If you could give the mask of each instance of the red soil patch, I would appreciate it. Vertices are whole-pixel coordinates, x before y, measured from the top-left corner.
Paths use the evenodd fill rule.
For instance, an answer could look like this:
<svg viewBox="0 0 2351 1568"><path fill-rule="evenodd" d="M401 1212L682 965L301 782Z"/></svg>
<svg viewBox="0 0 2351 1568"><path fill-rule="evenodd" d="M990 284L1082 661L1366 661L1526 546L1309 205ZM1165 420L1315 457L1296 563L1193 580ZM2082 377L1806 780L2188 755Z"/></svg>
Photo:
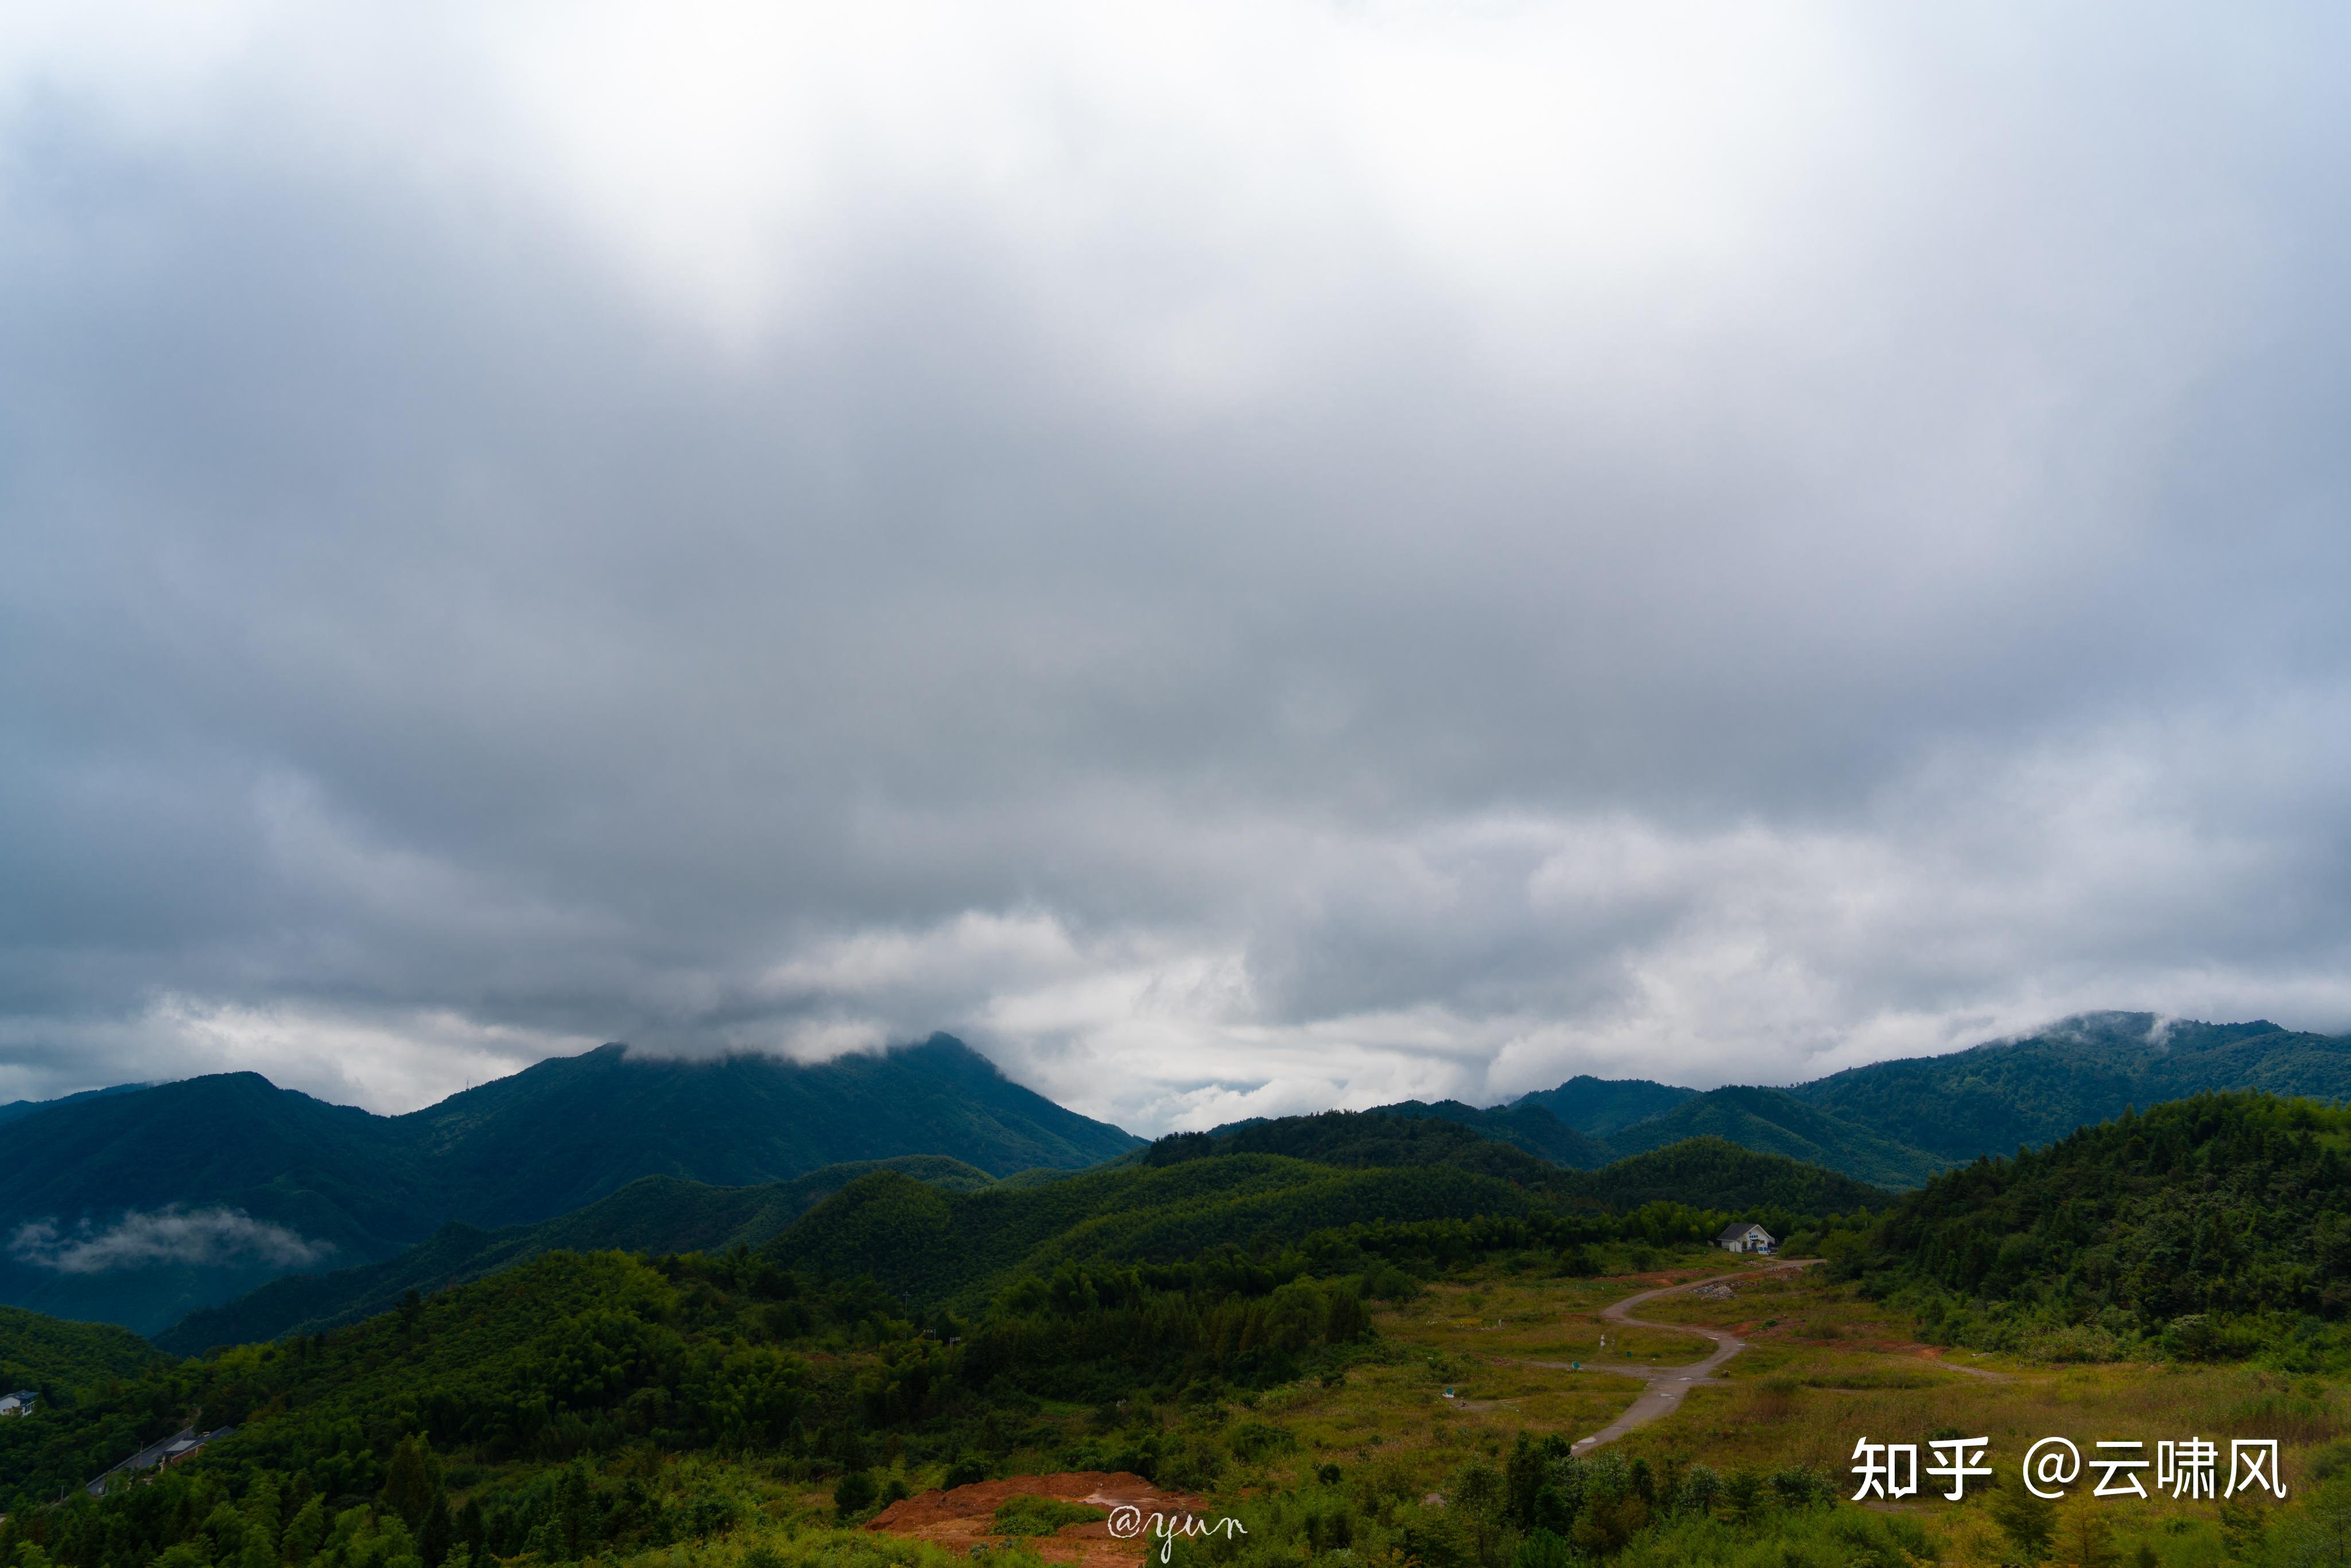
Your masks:
<svg viewBox="0 0 2351 1568"><path fill-rule="evenodd" d="M1128 1472L1068 1472L978 1482L925 1493L891 1504L865 1525L865 1529L924 1540L946 1550L965 1552L995 1539L991 1527L995 1509L1014 1497L1030 1494L1112 1511L1123 1504L1137 1508L1146 1522L1155 1512L1175 1517L1199 1509L1199 1499L1161 1490ZM1106 1520L1065 1526L1052 1537L1029 1538L1029 1542L1048 1563L1077 1564L1084 1568L1133 1568L1152 1544L1144 1538L1121 1540L1111 1536Z"/></svg>

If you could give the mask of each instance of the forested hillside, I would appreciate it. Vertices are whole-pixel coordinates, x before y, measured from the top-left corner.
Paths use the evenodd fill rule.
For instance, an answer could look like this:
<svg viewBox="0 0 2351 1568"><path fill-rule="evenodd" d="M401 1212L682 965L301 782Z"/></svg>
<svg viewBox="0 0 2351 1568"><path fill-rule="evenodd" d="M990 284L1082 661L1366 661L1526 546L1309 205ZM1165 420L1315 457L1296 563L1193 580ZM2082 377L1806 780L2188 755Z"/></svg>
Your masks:
<svg viewBox="0 0 2351 1568"><path fill-rule="evenodd" d="M2032 1346L2066 1359L2102 1359L2140 1350L2190 1358L2270 1354L2310 1367L2351 1359L2351 1111L2254 1094L2204 1095L2124 1116L2009 1159L1985 1159L1938 1177L1892 1207L1840 1269L1917 1311L1928 1332L1957 1343Z"/></svg>
<svg viewBox="0 0 2351 1568"><path fill-rule="evenodd" d="M1819 1166L1743 1147L1719 1138L1698 1136L1613 1163L1592 1174L1580 1185L1580 1191L1618 1211L1629 1211L1649 1202L1668 1201L1723 1210L1761 1219L1767 1211L1790 1228L1802 1220L1886 1207L1895 1201L1893 1194Z"/></svg>
<svg viewBox="0 0 2351 1568"><path fill-rule="evenodd" d="M1917 1186L1948 1162L1828 1113L1784 1092L1766 1088L1729 1087L1690 1097L1662 1115L1616 1132L1608 1145L1618 1156L1654 1151L1692 1137L1718 1138L1757 1151L1823 1166L1879 1187L1901 1188Z"/></svg>
<svg viewBox="0 0 2351 1568"><path fill-rule="evenodd" d="M1714 1137L1829 1168L1877 1186L1913 1187L1936 1172L1985 1155L2005 1155L2116 1117L2124 1110L2210 1092L2252 1090L2330 1101L2351 1099L2351 1039L2287 1031L2265 1021L2220 1025L2160 1019L2147 1013L2104 1013L2075 1017L2028 1039L1991 1042L1949 1055L1878 1062L1782 1090L1739 1085L1702 1093L1642 1081L1604 1081L1583 1076L1513 1101L1510 1112L1545 1108L1601 1147L1547 1156L1587 1167L1693 1137ZM1446 1103L1414 1113L1448 1115L1472 1125L1499 1114ZM1542 1154L1535 1139L1510 1140Z"/></svg>
<svg viewBox="0 0 2351 1568"><path fill-rule="evenodd" d="M209 1347L314 1333L389 1310L409 1291L429 1291L488 1274L547 1251L616 1249L655 1254L757 1246L776 1236L824 1197L876 1169L893 1169L936 1186L967 1190L992 1185L987 1175L958 1161L935 1156L831 1166L789 1182L750 1187L720 1187L664 1176L645 1176L581 1209L536 1224L488 1231L454 1221L424 1242L379 1264L327 1273L287 1276L226 1304L195 1312L153 1339L164 1350L190 1355Z"/></svg>
<svg viewBox="0 0 2351 1568"><path fill-rule="evenodd" d="M1313 1231L1351 1225L1526 1216L1544 1207L1536 1195L1504 1181L1451 1167L1344 1169L1264 1154L1079 1176L1046 1186L1017 1190L946 1191L886 1171L862 1178L821 1204L765 1249L783 1268L837 1277L863 1273L917 1304L981 1301L1016 1272L1050 1272L1060 1264L1172 1262L1227 1245L1256 1249L1295 1242ZM1614 1235L1604 1216L1596 1214L1577 1239Z"/></svg>
<svg viewBox="0 0 2351 1568"><path fill-rule="evenodd" d="M1438 1119L1460 1124L1489 1139L1515 1146L1541 1159L1577 1169L1594 1169L1614 1157L1605 1144L1573 1128L1540 1105L1523 1103L1480 1109L1449 1099L1433 1103L1409 1101L1374 1108L1374 1113L1407 1120Z"/></svg>
<svg viewBox="0 0 2351 1568"><path fill-rule="evenodd" d="M1171 1399L1200 1379L1251 1385L1295 1378L1315 1355L1341 1352L1367 1335L1364 1293L1411 1291L1415 1276L1505 1252L1558 1266L1589 1248L1697 1243L1721 1215L1660 1205L1625 1218L1540 1210L1520 1194L1521 1214L1469 1213L1516 1189L1447 1169L1344 1172L1252 1155L1056 1184L1016 1195L949 1193L890 1171L861 1177L766 1251L651 1259L555 1251L344 1329L152 1366L137 1378L0 1426L0 1510L57 1498L201 1410L204 1423L240 1428L204 1457L214 1473L266 1474L287 1515L315 1496L325 1514L384 1495L410 1434L483 1464L543 1466L643 1442L662 1450L767 1453L817 1477L861 1468L872 1444L893 1434L918 1457L1006 1451L1028 1398ZM195 1531L167 1479L102 1505L79 1505L43 1527L70 1568L103 1568L120 1518L149 1555ZM518 1552L547 1518L545 1488L476 1499L480 1514L431 1523L428 1485L406 1528L501 1553ZM911 1247L936 1250L967 1231L992 1239L985 1247L938 1255L965 1292L900 1291L893 1274ZM1156 1469L1162 1458L1156 1426L1066 1458L1075 1468ZM1066 1203L1044 1217L1061 1246L1028 1246L1028 1266L998 1270L1038 1233L1007 1218L1035 1216L1033 1202L1102 1183L1090 1214ZM642 1518L608 1531L642 1543L688 1529ZM1280 1242L1265 1227L1343 1218ZM831 1264L831 1279L778 1266L796 1260ZM1461 1217L1413 1221L1413 1209L1462 1210ZM979 1207L1011 1196L1031 1204Z"/></svg>
<svg viewBox="0 0 2351 1568"><path fill-rule="evenodd" d="M15 1308L0 1307L0 1394L28 1387L54 1400L113 1378L133 1375L152 1364L168 1359L157 1347L118 1325L66 1321Z"/></svg>
<svg viewBox="0 0 2351 1568"><path fill-rule="evenodd" d="M1074 1113L1013 1082L961 1042L938 1035L923 1045L807 1066L761 1055L695 1061L638 1057L618 1046L547 1061L404 1117L384 1118L277 1088L255 1073L216 1075L38 1107L10 1126L16 1157L0 1173L0 1226L14 1240L0 1266L0 1299L62 1316L108 1319L152 1333L283 1275L380 1262L456 1221L481 1230L537 1222L582 1208L639 1177L656 1174L733 1187L786 1182L829 1166L910 1155L951 1157L997 1176L1045 1165L1081 1168L1142 1145L1128 1134Z"/></svg>
<svg viewBox="0 0 2351 1568"><path fill-rule="evenodd" d="M2251 1091L2335 1102L2351 1097L2351 1039L2283 1030L2265 1020L2221 1025L2160 1019L2147 1013L2105 1013L2075 1018L2028 1040L1991 1043L1950 1055L1875 1063L1799 1086L1789 1092L1823 1110L1953 1162L2046 1144L2077 1128L2112 1120L2124 1111L2211 1092Z"/></svg>
<svg viewBox="0 0 2351 1568"><path fill-rule="evenodd" d="M1603 1080L1581 1073L1553 1089L1531 1092L1510 1103L1513 1107L1537 1107L1547 1111L1564 1124L1583 1134L1603 1140L1621 1129L1662 1114L1698 1092L1645 1080Z"/></svg>

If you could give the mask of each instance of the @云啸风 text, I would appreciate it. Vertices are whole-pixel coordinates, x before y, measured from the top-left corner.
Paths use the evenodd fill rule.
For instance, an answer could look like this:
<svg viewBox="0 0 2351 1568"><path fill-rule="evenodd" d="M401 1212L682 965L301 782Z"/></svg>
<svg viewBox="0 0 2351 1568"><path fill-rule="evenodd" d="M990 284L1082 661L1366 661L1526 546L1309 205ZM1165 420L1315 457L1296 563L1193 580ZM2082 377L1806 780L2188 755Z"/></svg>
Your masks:
<svg viewBox="0 0 2351 1568"><path fill-rule="evenodd" d="M2217 1441L2196 1437L2154 1443L2135 1439L2095 1439L2087 1458L2073 1439L2047 1436L2027 1449L2021 1469L2022 1483L2035 1496L2052 1500L2070 1495L2087 1469L2096 1475L2090 1496L2151 1498L2147 1484L2175 1499L2227 1499L2242 1492L2267 1491L2282 1501L2285 1497L2277 1439L2230 1439L2225 1458ZM1991 1479L1989 1437L1935 1438L1921 1444L1874 1442L1865 1436L1855 1443L1851 1469L1859 1481L1852 1500L1895 1500L1919 1495L1927 1483L1948 1483L1931 1489L1949 1500L1961 1500L1970 1479Z"/></svg>

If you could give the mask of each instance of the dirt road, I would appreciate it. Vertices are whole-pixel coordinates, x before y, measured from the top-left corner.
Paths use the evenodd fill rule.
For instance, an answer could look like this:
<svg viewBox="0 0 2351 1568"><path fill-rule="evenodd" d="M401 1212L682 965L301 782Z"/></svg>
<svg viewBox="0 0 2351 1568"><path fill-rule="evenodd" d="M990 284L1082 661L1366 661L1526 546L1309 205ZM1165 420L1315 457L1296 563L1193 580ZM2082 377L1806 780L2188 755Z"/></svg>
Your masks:
<svg viewBox="0 0 2351 1568"><path fill-rule="evenodd" d="M1689 1323L1653 1322L1633 1316L1632 1310L1652 1300L1719 1281L1750 1281L1765 1274L1792 1271L1809 1266L1809 1260L1780 1264L1762 1270L1750 1269L1639 1292L1603 1308L1599 1317L1610 1322L1700 1336L1715 1342L1716 1351L1702 1361L1682 1366L1659 1368L1595 1361L1583 1364L1583 1369L1643 1379L1647 1386L1615 1420L1597 1433L1574 1441L1573 1451L1579 1454L1613 1441L1674 1411L1688 1388L1713 1381L1711 1375L1745 1348L1747 1343L1727 1331ZM1573 1364L1559 1362L1531 1362L1535 1365L1565 1370Z"/></svg>

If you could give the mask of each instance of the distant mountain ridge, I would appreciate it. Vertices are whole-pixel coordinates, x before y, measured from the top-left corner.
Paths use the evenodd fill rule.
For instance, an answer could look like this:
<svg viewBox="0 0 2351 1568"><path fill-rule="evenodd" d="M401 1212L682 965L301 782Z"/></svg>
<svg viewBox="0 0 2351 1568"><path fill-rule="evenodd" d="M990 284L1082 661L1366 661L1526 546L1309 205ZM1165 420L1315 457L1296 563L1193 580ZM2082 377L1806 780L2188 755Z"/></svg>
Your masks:
<svg viewBox="0 0 2351 1568"><path fill-rule="evenodd" d="M276 1087L256 1073L224 1074L41 1106L10 1125L16 1158L0 1166L0 1232L13 1239L0 1260L0 1301L63 1317L104 1319L151 1332L294 1270L383 1260L455 1220L482 1229L534 1223L579 1209L647 1175L740 1188L789 1181L829 1166L914 1155L951 1156L994 1176L1040 1166L1082 1168L1143 1144L1016 1084L963 1042L937 1034L922 1044L810 1065L751 1055L690 1062L637 1056L616 1045L547 1061L404 1116L382 1117Z"/></svg>
<svg viewBox="0 0 2351 1568"><path fill-rule="evenodd" d="M816 1174L935 1155L969 1168L1001 1195L1018 1186L1065 1186L1071 1171L1144 1164L1144 1141L1019 1088L962 1043L941 1034L915 1047L810 1066L750 1056L690 1063L637 1057L618 1045L549 1061L405 1116L383 1118L277 1088L251 1072L99 1092L32 1107L8 1124L17 1158L0 1167L0 1301L65 1317L101 1319L206 1344L312 1322L559 1245L706 1248L771 1234L805 1203L785 1190ZM1783 1157L1870 1189L1912 1188L1950 1166L2056 1139L2122 1111L2210 1091L2252 1088L2336 1101L2351 1098L2351 1040L2285 1030L2264 1021L2215 1025L2118 1013L2080 1016L2033 1036L1931 1058L1881 1062L1788 1088L1731 1086L1702 1092L1641 1080L1576 1079L1501 1106L1407 1101L1359 1115L1342 1135L1307 1117L1222 1129L1243 1150L1365 1168L1375 1143L1397 1168L1444 1168L1557 1202L1645 1202L1632 1194L1737 1207L1727 1199L1765 1179L1798 1193L1773 1167L1740 1168L1731 1152ZM1816 1186L1780 1202L1793 1211L1842 1209L1855 1189ZM291 1279L257 1300L220 1307L281 1277L325 1270L348 1276L330 1289ZM1607 1188L1569 1178L1606 1169Z"/></svg>
<svg viewBox="0 0 2351 1568"><path fill-rule="evenodd" d="M2223 1025L2159 1019L2149 1012L2108 1012L2075 1016L2028 1038L1988 1042L1946 1055L1881 1061L1785 1088L1732 1085L1703 1092L1640 1080L1609 1081L1585 1076L1483 1110L1457 1102L1384 1107L1390 1115L1445 1116L1541 1154L1533 1140L1499 1131L1508 1116L1544 1111L1593 1145L1579 1158L1544 1155L1587 1169L1694 1137L1710 1137L1818 1165L1877 1186L1911 1189L1938 1172L1983 1155L2013 1154L2020 1145L2041 1146L2137 1108L2205 1092L2249 1090L2335 1101L2351 1099L2351 1039L2288 1030L2264 1020Z"/></svg>
<svg viewBox="0 0 2351 1568"><path fill-rule="evenodd" d="M1662 1114L1700 1092L1646 1080L1604 1080L1580 1074L1553 1089L1529 1092L1508 1103L1512 1107L1537 1106L1582 1134L1603 1139L1624 1128Z"/></svg>
<svg viewBox="0 0 2351 1568"><path fill-rule="evenodd" d="M129 1083L83 1091L47 1101L21 1100L0 1105L0 1124L5 1124L37 1112L101 1097L138 1092L154 1085L147 1083Z"/></svg>
<svg viewBox="0 0 2351 1568"><path fill-rule="evenodd" d="M587 1207L542 1221L490 1230L453 1220L423 1242L381 1262L331 1272L286 1275L224 1305L199 1309L152 1338L156 1346L177 1354L196 1354L212 1346L272 1340L290 1334L321 1333L392 1308L412 1290L423 1294L484 1276L552 1250L626 1250L655 1254L759 1246L779 1233L818 1203L859 1178L885 1168L950 1190L975 1190L993 1184L987 1173L945 1156L914 1155L830 1166L791 1181L755 1186L718 1186L663 1176L642 1176Z"/></svg>

